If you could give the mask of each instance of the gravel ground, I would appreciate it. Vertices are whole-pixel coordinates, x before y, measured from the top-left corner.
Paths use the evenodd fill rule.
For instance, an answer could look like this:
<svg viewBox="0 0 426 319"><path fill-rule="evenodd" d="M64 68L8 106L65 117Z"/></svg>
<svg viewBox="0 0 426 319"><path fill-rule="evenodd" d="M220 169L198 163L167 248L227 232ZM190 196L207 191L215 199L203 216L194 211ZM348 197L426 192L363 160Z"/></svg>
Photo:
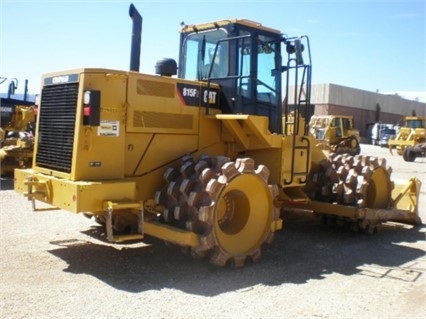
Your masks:
<svg viewBox="0 0 426 319"><path fill-rule="evenodd" d="M32 212L30 203L12 190L12 180L2 179L0 195L1 207L1 272L0 311L2 318L210 318L236 317L255 318L279 317L310 318L426 318L426 257L425 225L413 226L390 223L378 234L370 236L327 227L311 214L287 214L284 218L284 229L277 233L273 244L264 248L262 261L238 270L213 266L204 260L195 260L184 256L178 249L166 247L160 240L149 238L143 243L122 245L108 244L102 237L102 231L92 220L63 211ZM362 144L362 153L387 157L395 180L405 180L414 175L423 181L421 196L421 218L426 222L426 159L418 159L413 163L405 163L400 156L390 156L386 149Z"/></svg>

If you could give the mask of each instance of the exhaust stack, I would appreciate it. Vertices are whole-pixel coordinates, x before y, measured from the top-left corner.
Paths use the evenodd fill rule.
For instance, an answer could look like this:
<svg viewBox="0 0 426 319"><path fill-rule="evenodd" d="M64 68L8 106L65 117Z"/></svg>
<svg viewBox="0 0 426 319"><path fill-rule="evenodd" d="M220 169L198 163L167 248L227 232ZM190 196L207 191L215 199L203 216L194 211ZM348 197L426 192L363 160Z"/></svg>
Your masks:
<svg viewBox="0 0 426 319"><path fill-rule="evenodd" d="M132 31L131 47L130 64L130 71L134 71L139 72L140 62L141 41L142 23L142 18L135 6L132 3L129 8L129 15L133 22Z"/></svg>

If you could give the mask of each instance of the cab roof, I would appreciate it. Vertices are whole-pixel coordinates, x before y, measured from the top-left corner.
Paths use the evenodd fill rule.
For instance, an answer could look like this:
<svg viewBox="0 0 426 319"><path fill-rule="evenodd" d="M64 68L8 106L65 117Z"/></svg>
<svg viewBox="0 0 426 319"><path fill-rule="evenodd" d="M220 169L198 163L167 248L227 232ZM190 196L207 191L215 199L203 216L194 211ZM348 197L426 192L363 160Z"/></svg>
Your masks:
<svg viewBox="0 0 426 319"><path fill-rule="evenodd" d="M183 33L196 32L220 27L232 24L237 24L273 33L280 34L282 33L279 30L263 26L262 24L251 20L234 18L235 19L222 20L194 25L183 25L180 32Z"/></svg>

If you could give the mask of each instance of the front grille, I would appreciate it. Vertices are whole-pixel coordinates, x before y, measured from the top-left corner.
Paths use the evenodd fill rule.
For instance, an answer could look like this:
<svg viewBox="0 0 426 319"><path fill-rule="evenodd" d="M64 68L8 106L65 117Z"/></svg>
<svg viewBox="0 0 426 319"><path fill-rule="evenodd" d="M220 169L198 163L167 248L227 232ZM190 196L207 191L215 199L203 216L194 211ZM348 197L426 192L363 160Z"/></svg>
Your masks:
<svg viewBox="0 0 426 319"><path fill-rule="evenodd" d="M67 173L71 172L73 145L78 93L78 83L65 84L49 86L45 86L42 91L41 100L41 104L38 116L39 126L37 140L38 138L38 150L36 156L36 164L37 166Z"/></svg>

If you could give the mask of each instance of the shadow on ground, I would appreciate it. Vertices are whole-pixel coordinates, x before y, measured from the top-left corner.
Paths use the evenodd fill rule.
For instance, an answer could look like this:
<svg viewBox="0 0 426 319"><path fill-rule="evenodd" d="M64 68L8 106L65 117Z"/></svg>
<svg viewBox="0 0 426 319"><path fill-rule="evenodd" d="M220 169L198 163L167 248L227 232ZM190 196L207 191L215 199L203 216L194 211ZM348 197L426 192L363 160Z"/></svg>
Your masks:
<svg viewBox="0 0 426 319"><path fill-rule="evenodd" d="M83 233L91 236L91 241L64 241L50 243L60 247L49 252L65 261L69 265L64 271L76 274L85 274L95 277L117 289L135 293L148 290L177 289L188 293L206 296L213 296L230 291L244 290L259 284L274 286L287 283L294 284L303 284L310 280L323 280L328 274L337 273L347 276L362 273L362 265L377 265L383 269L393 269L425 255L423 250L405 246L399 243L411 243L424 240L424 233L420 226L410 228L396 225L385 227L379 234L369 235L356 233L324 226L315 216L308 214L286 215L284 229L276 234L273 244L264 246L262 260L255 264L247 264L244 268L235 270L228 267L218 267L210 264L204 259L193 259L181 253L179 248L166 246L163 242L154 238L148 238L145 242L147 246L112 245L100 240L103 231L101 227L94 226Z"/></svg>

